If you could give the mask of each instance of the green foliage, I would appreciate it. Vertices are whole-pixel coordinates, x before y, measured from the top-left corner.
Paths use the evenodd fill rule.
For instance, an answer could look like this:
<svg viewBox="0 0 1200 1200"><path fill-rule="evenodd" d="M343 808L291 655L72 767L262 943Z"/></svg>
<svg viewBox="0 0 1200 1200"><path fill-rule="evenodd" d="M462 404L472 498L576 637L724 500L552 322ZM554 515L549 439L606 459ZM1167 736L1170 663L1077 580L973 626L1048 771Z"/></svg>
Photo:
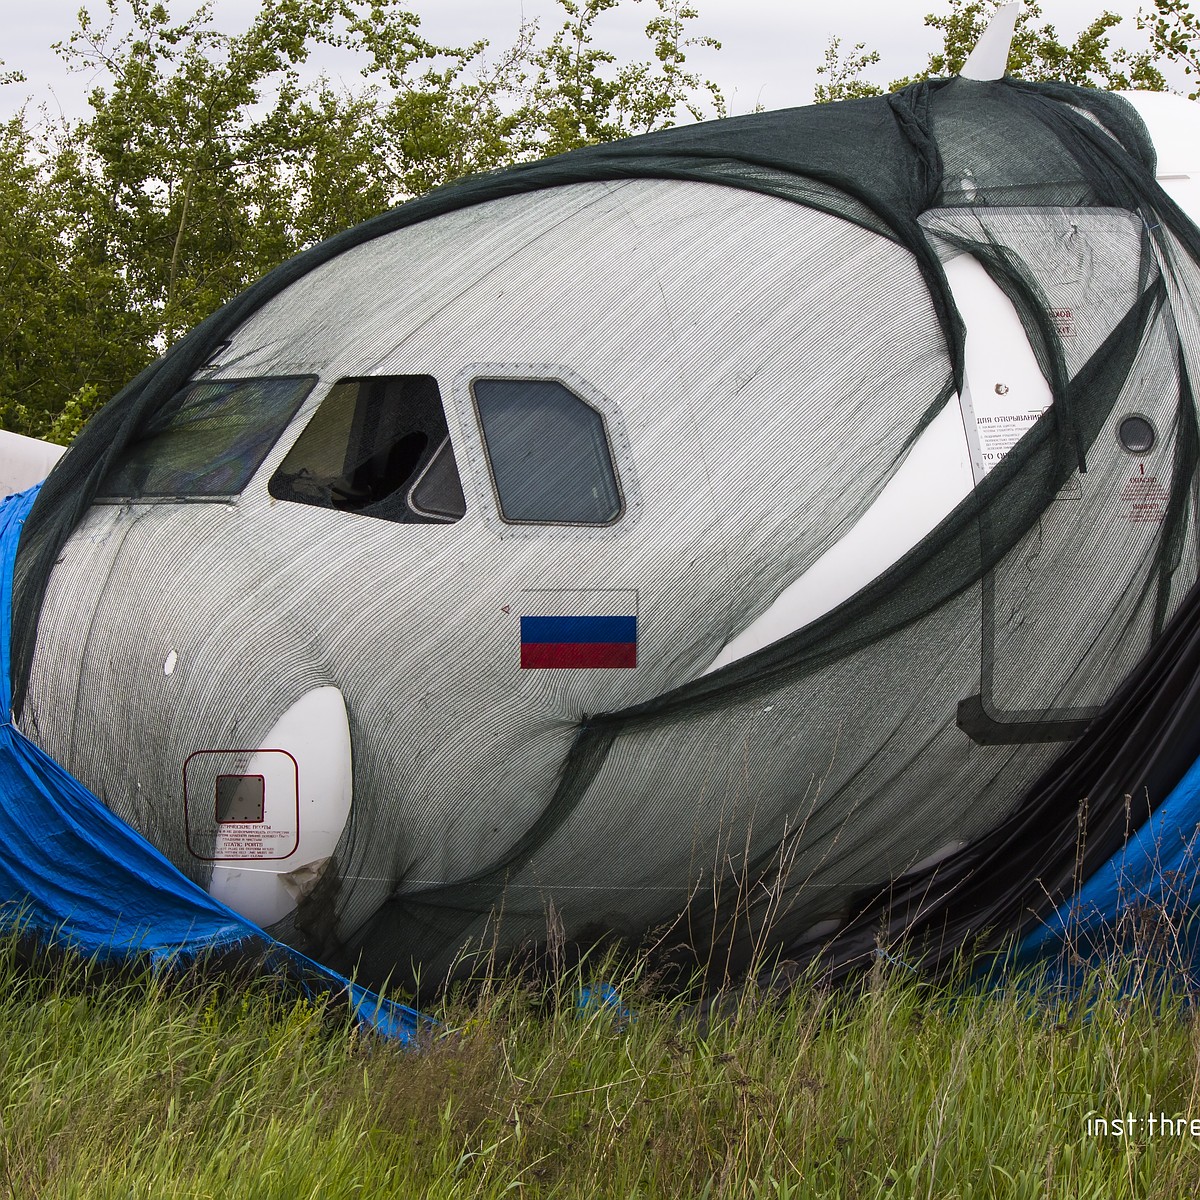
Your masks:
<svg viewBox="0 0 1200 1200"><path fill-rule="evenodd" d="M100 406L101 401L97 384L87 383L80 387L67 401L65 405L42 435L45 440L67 446L82 429L87 421Z"/></svg>
<svg viewBox="0 0 1200 1200"><path fill-rule="evenodd" d="M1087 24L1072 43L1061 40L1053 24L1044 21L1038 0L1022 0L1009 58L1009 76L1030 80L1055 80L1079 86L1112 89L1166 90L1167 84L1158 64L1173 60L1196 65L1200 46L1200 32L1187 0L1154 0L1157 14L1148 48L1136 52L1110 45L1110 32L1123 23L1120 16L1106 9ZM925 24L941 33L943 48L931 54L923 71L891 82L886 90L893 91L919 80L954 75L960 71L998 6L996 0L948 0L949 11L926 15ZM865 70L879 61L879 54L858 43L848 55L842 52L840 39L833 38L818 73L826 77L816 88L814 100L821 102L882 93L884 89L864 78ZM1136 20L1139 29L1151 28L1151 20L1143 15Z"/></svg>
<svg viewBox="0 0 1200 1200"><path fill-rule="evenodd" d="M213 31L206 6L181 23L173 24L164 5L128 0L134 27L119 35L114 32L119 0L106 0L111 20L98 30L86 10L80 10L80 25L61 49L69 64L104 67L112 81L90 92L91 118L73 131L82 151L75 161L99 203L84 204L94 241L124 269L133 308L152 317L157 338L168 344L224 300L296 248L284 182L275 168L257 111L266 84L279 76L278 95L285 98L321 14L314 4L292 0L267 0L250 29L236 38Z"/></svg>
<svg viewBox="0 0 1200 1200"><path fill-rule="evenodd" d="M723 113L721 92L685 68L688 49L717 43L686 33L697 12L680 0L658 0L645 31L653 54L644 62L622 65L597 44L597 21L620 0L558 0L565 20L546 45L539 47L536 24L522 25L512 46L490 59L484 41L461 47L436 45L421 34L419 16L398 0L264 0L249 27L237 35L219 31L208 3L180 21L157 0L102 0L103 21L83 8L76 29L56 47L69 67L97 75L87 120L34 128L22 113L0 132L0 425L19 432L64 439L157 353L258 277L300 250L397 203L461 176L703 115L706 104ZM355 54L364 82L356 90L303 76L302 67L320 44Z"/></svg>
<svg viewBox="0 0 1200 1200"><path fill-rule="evenodd" d="M824 77L817 85L814 92L814 103L823 103L874 96L883 94L883 88L864 79L863 72L869 67L881 61L879 51L867 51L864 43L859 42L847 53L843 55L841 39L833 36L827 45L822 64L816 68L817 74Z"/></svg>
<svg viewBox="0 0 1200 1200"><path fill-rule="evenodd" d="M85 389L102 379L116 385L135 374L153 356L148 343L154 327L136 310L121 263L113 260L102 241L94 237L95 226L84 200L96 199L86 178L73 169L78 151L76 141L67 134L53 149L31 130L23 112L0 127L0 426L34 436L49 437L68 396L88 404ZM57 429L55 441L67 435L65 426Z"/></svg>
<svg viewBox="0 0 1200 1200"><path fill-rule="evenodd" d="M697 120L704 116L701 94L713 104L717 117L725 114L724 100L717 86L684 69L687 48L696 45L719 49L721 45L710 37L684 37L685 23L698 17L697 11L679 0L656 0L658 13L645 27L654 49L654 61L632 64L613 72L614 55L594 45L596 21L603 12L615 8L620 0L556 0L567 16L548 47L536 54L533 61L537 71L529 98L529 112L538 116L534 144L541 153L551 154L676 124L681 112Z"/></svg>
<svg viewBox="0 0 1200 1200"><path fill-rule="evenodd" d="M1054 26L1042 20L1041 6L1034 0L1023 0L1009 57L1009 75L1028 80L1056 80L1080 86L1116 89L1144 88L1151 90L1165 90L1165 80L1153 63L1149 50L1135 55L1123 49L1109 49L1109 32L1123 21L1119 15L1105 10L1089 23L1071 45L1061 41ZM943 51L931 55L925 71L918 78L957 74L987 26L997 4L982 0L950 0L950 13L926 16L926 24L940 31L944 40Z"/></svg>
<svg viewBox="0 0 1200 1200"><path fill-rule="evenodd" d="M1137 21L1139 28L1149 31L1151 39L1151 54L1161 60L1179 65L1190 79L1200 84L1200 22L1190 4L1190 0L1154 0L1150 13L1140 9ZM1191 100L1200 99L1200 86L1189 93Z"/></svg>

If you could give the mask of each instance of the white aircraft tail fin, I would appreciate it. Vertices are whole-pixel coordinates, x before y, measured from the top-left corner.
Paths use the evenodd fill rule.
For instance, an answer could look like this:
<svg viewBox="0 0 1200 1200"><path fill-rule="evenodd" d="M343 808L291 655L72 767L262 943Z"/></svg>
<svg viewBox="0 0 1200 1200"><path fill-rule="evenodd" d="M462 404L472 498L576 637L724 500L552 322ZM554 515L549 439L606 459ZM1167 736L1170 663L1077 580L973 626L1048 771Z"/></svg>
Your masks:
<svg viewBox="0 0 1200 1200"><path fill-rule="evenodd" d="M1016 2L999 7L959 73L960 77L980 81L998 80L1006 74L1009 54L1021 5Z"/></svg>
<svg viewBox="0 0 1200 1200"><path fill-rule="evenodd" d="M0 429L0 498L26 489L43 480L64 452L65 447Z"/></svg>

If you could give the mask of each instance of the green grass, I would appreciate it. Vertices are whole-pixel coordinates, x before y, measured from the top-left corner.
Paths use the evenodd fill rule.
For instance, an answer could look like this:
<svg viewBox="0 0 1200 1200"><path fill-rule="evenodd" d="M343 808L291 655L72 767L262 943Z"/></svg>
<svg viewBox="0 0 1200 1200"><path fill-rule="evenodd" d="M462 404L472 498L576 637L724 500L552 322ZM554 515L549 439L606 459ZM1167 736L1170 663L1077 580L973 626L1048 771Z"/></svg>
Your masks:
<svg viewBox="0 0 1200 1200"><path fill-rule="evenodd" d="M1200 1117L1200 1020L1180 1004L1103 996L1090 1005L1052 1004L1025 991L979 995L921 985L880 970L857 995L799 986L784 1000L743 1002L705 1023L684 1001L656 997L633 976L621 994L636 1012L623 1029L610 1008L577 1009L577 977L544 986L498 979L439 1011L449 1032L414 1054L358 1032L338 1004L281 998L279 986L110 976L76 962L22 964L11 945L0 949L0 1195L19 1197L247 1197L753 1197L1188 1197L1200 1194L1200 1136L1149 1133L1149 1113ZM1132 1136L1088 1134L1088 1118L1139 1117Z"/></svg>

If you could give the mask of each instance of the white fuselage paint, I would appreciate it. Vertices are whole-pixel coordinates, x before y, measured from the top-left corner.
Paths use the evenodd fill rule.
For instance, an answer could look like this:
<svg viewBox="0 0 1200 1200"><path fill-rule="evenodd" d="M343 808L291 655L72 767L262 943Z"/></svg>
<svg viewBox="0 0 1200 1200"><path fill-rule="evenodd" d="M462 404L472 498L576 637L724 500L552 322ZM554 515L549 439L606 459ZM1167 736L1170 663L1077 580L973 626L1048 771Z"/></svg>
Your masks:
<svg viewBox="0 0 1200 1200"><path fill-rule="evenodd" d="M232 822L220 824L212 831L214 844L210 894L257 923L265 926L286 916L319 881L348 819L352 797L351 741L345 703L336 687L322 687L308 692L295 702L265 736L262 748L248 760L242 774L263 779L264 821L244 827ZM279 857L260 831L265 828L282 843ZM207 794L196 799L203 805L211 799ZM189 794L186 801L191 809L194 798Z"/></svg>
<svg viewBox="0 0 1200 1200"><path fill-rule="evenodd" d="M797 581L784 590L768 610L723 648L706 673L715 671L798 630L853 595L904 554L932 529L972 488L971 468L958 400L952 397L922 434L879 497L848 534L823 554Z"/></svg>
<svg viewBox="0 0 1200 1200"><path fill-rule="evenodd" d="M860 474L871 451L879 495L862 513L832 493L798 505L807 470L794 416L832 434L847 403L867 411L888 386L896 409L913 396L913 423L944 384L944 351L930 305L889 313L884 353L865 353L879 319L821 304L816 280L827 261L927 301L914 263L892 242L834 217L770 197L674 181L629 181L562 188L457 212L364 245L307 276L246 322L213 378L311 373L322 380L236 505L97 507L69 547L42 611L44 641L30 693L42 703L42 740L83 779L136 817L142 794L175 797L182 763L190 838L193 802L184 758L194 751L196 839L187 851L211 867L211 892L261 925L283 918L319 882L355 804L388 808L388 827L409 837L402 847L355 845L354 894L338 914L345 935L402 883L413 890L472 875L546 809L582 714L628 708L764 648L818 619L883 574L953 511L1004 453L993 417L1036 417L1051 399L1014 306L970 255L946 256L946 277L967 329L964 393L950 396L894 469L908 424L898 416L886 443L860 447L834 435L817 441L830 479ZM404 525L273 500L265 484L336 378L416 373L437 377L468 505L463 521L445 527ZM611 528L528 530L500 520L468 389L471 377L503 374L567 380L610 424L627 516ZM544 593L613 588L636 589L640 649L637 672L522 672L519 659L521 615L547 611ZM1200 216L1194 106L1133 98L1162 144L1163 185L1193 217ZM109 717L75 727L77 689L120 698L130 678L147 689L141 704L172 713L172 729L129 729ZM262 779L262 815L253 834L218 819L216 779ZM167 613L139 573L163 538L184 601ZM70 588L121 576L120 607L81 622ZM276 622L258 625L266 587L276 599ZM434 676L412 664L451 662L471 667ZM742 566L726 571L724 545L735 543ZM803 409L778 402L804 384ZM951 831L928 830L935 857ZM432 796L438 798L438 821L423 821ZM347 709L356 715L353 763ZM257 729L244 751L237 729Z"/></svg>
<svg viewBox="0 0 1200 1200"><path fill-rule="evenodd" d="M1137 111L1149 130L1158 157L1156 175L1162 187L1193 221L1200 224L1200 104L1175 94L1140 91L1129 91L1120 93Z"/></svg>
<svg viewBox="0 0 1200 1200"><path fill-rule="evenodd" d="M0 498L23 491L42 481L65 451L65 447L0 429Z"/></svg>
<svg viewBox="0 0 1200 1200"><path fill-rule="evenodd" d="M952 397L923 433L873 505L852 529L777 598L766 612L724 647L706 673L715 671L798 630L851 597L897 561L940 523L1006 453L994 430L1007 429L1010 418L1025 428L1052 403L1050 389L1040 370L1014 306L976 260L963 253L945 264L946 276L967 329L965 382L962 395Z"/></svg>
<svg viewBox="0 0 1200 1200"><path fill-rule="evenodd" d="M945 263L947 280L966 327L964 390L951 400L921 436L878 498L848 533L777 597L772 605L722 649L705 673L714 672L799 630L836 607L880 575L930 532L1010 450L1014 440L1004 435L1006 429L1026 430L1051 403L1051 393L1014 307L976 259L960 253ZM1200 104L1165 93L1123 92L1147 124L1158 155L1157 177L1164 189L1194 221L1200 222Z"/></svg>

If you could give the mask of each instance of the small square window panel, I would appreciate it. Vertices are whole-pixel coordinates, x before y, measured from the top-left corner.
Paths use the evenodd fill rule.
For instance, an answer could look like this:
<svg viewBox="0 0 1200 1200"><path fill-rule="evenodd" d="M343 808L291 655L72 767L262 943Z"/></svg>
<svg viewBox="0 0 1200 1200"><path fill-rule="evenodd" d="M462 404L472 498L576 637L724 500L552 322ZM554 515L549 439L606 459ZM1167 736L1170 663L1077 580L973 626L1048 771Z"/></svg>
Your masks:
<svg viewBox="0 0 1200 1200"><path fill-rule="evenodd" d="M261 775L219 775L216 780L216 821L220 824L237 824L260 823L264 820L265 798L265 778Z"/></svg>

